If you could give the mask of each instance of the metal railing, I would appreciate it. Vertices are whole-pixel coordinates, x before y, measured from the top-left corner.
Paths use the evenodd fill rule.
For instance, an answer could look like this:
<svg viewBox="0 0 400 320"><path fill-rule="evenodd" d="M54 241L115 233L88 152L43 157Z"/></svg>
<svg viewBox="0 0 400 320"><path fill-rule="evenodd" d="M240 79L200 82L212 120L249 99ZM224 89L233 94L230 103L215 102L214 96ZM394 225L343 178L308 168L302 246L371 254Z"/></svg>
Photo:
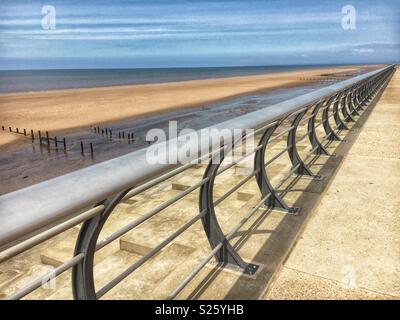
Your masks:
<svg viewBox="0 0 400 320"><path fill-rule="evenodd" d="M216 143L214 139L208 140L208 144L199 144L211 152L197 151L207 156L195 157L188 164L150 164L146 162L146 148L102 163L4 195L0 197L0 263L7 260L81 223L73 257L59 266L52 272L52 276L57 276L72 268L72 291L75 299L96 299L100 298L198 221L202 222L211 250L196 268L168 295L168 299L174 299L181 291L204 267L213 258L225 265L232 265L248 274L254 274L259 266L244 261L230 243L237 231L262 207L281 210L291 214L297 214L299 209L288 206L282 197L281 187L293 175L322 179L320 175L313 174L307 161L311 156L328 155L327 145L334 141L341 141L338 132L348 129L348 123L356 121L356 117L366 108L379 91L383 89L395 71L395 66L391 65L350 79L216 125L210 128L227 129L225 138L232 138L232 130L242 129L241 139L247 138L246 129L254 129L251 135L262 135L253 151L234 162L223 167L212 159L233 146ZM103 287L96 291L93 271L93 263L95 252L106 246L188 195L199 191L199 210L195 216ZM146 212L102 240L97 239L104 225L118 203L137 195L191 168L197 160L210 161L201 180L175 196ZM254 178L261 194L260 199L227 234L223 233L214 209L232 194ZM250 156L254 156L254 166L252 172L220 197L214 201L213 186L216 177ZM284 154L288 154L292 167L274 187L271 183L267 170L270 165ZM44 275L12 295L8 299L19 299L39 288L50 275ZM268 144L283 137L287 135L285 148L267 161L266 150ZM299 156L298 143L308 137L312 149L304 159ZM178 152L180 141L165 149L167 154ZM307 125L306 133L297 138L297 129L303 124ZM316 129L322 125L325 136L321 139L317 136ZM333 117L334 127L328 121ZM321 116L321 121L317 123L317 115Z"/></svg>

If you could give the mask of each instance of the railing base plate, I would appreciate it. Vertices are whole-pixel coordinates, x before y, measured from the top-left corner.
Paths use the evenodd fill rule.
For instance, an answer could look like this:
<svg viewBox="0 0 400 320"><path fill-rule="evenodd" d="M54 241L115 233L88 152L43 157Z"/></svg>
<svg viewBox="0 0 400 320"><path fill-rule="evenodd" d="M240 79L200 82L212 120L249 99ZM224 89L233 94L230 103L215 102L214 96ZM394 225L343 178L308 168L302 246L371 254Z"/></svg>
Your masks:
<svg viewBox="0 0 400 320"><path fill-rule="evenodd" d="M272 207L265 205L264 205L260 207L260 209L265 210L269 210L276 211L284 213L291 215L299 215L300 213L300 208L298 207L291 207L287 209L276 207Z"/></svg>
<svg viewBox="0 0 400 320"><path fill-rule="evenodd" d="M295 177L299 177L311 180L321 181L325 179L325 176L319 175L318 174L312 175L300 175L295 173L291 176Z"/></svg>
<svg viewBox="0 0 400 320"><path fill-rule="evenodd" d="M225 271L227 272L239 274L253 279L257 279L256 278L259 272L263 269L264 265L263 264L259 264L249 263L247 265L244 269L232 264L213 261L209 263L209 264L213 266L221 268Z"/></svg>

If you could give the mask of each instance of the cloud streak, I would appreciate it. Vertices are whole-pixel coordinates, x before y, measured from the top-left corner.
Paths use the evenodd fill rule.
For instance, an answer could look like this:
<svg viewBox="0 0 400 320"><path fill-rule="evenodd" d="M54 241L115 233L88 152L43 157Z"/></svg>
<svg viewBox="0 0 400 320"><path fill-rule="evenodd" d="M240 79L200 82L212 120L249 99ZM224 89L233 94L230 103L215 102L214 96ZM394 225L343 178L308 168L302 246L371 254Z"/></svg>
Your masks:
<svg viewBox="0 0 400 320"><path fill-rule="evenodd" d="M346 63L355 58L361 63L374 59L378 62L398 59L399 48L394 45L400 42L399 33L400 10L395 0L385 0L380 2L352 0L357 12L357 29L346 32L341 26L341 6L334 2L323 2L315 0L299 1L222 0L218 1L198 0L186 1L142 0L88 1L69 0L53 0L57 15L55 30L42 30L41 25L42 17L41 2L17 0L8 3L0 2L0 69L10 61L19 60L28 66L30 60L50 61L64 61L84 59L101 59L105 57L117 66L122 56L131 61L127 66L136 67L154 63L154 59L144 63L136 57L157 57L161 66L196 66L202 58L201 64L239 64L253 60L252 65L285 63L289 64L306 63Z"/></svg>

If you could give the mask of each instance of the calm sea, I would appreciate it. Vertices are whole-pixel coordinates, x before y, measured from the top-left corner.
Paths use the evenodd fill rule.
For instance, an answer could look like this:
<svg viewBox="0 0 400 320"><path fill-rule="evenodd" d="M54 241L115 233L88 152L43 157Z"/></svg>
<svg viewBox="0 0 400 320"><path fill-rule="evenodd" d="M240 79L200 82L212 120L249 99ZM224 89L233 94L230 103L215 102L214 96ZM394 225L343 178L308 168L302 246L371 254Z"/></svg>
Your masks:
<svg viewBox="0 0 400 320"><path fill-rule="evenodd" d="M75 70L46 70L0 71L0 93L38 91L64 89L98 87L169 82L237 76L265 74L286 71L308 69L312 66L270 66L268 67L229 67L207 68L169 68L135 69L97 69ZM314 65L312 68L319 67Z"/></svg>

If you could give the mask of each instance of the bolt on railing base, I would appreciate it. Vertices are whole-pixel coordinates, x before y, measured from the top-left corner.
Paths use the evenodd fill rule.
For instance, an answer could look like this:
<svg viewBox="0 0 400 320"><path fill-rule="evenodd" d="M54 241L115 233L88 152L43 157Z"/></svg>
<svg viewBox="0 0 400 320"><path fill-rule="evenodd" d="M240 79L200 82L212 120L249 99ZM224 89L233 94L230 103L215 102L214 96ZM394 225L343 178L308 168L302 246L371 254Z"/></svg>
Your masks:
<svg viewBox="0 0 400 320"><path fill-rule="evenodd" d="M299 215L300 213L301 208L297 207L279 208L281 207L271 207L267 205L262 205L260 209L268 209L274 211L276 211L284 213L291 215Z"/></svg>
<svg viewBox="0 0 400 320"><path fill-rule="evenodd" d="M260 266L255 264L249 263L243 271L244 274L249 275L254 275L256 273Z"/></svg>
<svg viewBox="0 0 400 320"><path fill-rule="evenodd" d="M254 276L260 269L260 265L251 263L248 263L244 269L240 267L235 264L225 263L214 261L209 263L212 265L216 265L214 266L222 268L226 270L239 273L248 276Z"/></svg>
<svg viewBox="0 0 400 320"><path fill-rule="evenodd" d="M261 205L260 209L264 210L268 210L284 212L288 214L296 215L299 211L301 209L297 208L288 206L281 196L277 194L276 190L272 190L271 195L265 203Z"/></svg>

